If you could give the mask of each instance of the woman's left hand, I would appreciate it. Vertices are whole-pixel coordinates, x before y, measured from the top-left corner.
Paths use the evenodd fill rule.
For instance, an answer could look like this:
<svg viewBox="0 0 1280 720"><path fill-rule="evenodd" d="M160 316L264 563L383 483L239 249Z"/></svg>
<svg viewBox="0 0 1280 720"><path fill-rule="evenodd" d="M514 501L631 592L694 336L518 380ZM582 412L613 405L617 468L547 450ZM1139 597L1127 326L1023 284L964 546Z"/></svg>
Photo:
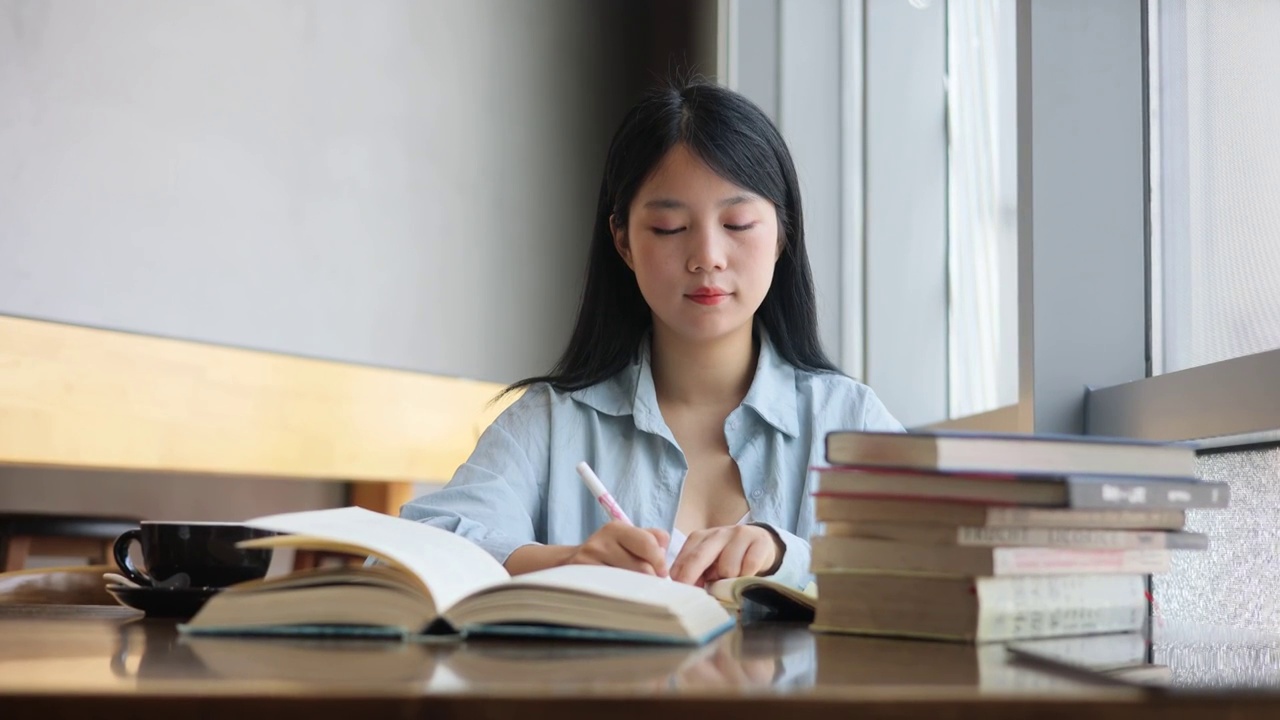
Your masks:
<svg viewBox="0 0 1280 720"><path fill-rule="evenodd" d="M671 579L701 587L721 579L761 574L776 565L785 551L785 546L767 529L754 525L734 525L695 531L689 535L669 571Z"/></svg>

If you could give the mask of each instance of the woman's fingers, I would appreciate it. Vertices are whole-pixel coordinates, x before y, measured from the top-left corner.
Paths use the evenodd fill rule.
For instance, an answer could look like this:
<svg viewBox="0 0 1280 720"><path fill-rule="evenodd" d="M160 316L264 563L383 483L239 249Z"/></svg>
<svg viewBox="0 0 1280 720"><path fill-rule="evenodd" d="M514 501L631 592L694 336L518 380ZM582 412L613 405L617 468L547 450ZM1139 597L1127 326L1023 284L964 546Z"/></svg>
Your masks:
<svg viewBox="0 0 1280 720"><path fill-rule="evenodd" d="M711 528L691 533L675 561L667 568L666 553L671 538L666 531L655 528L638 528L615 520L601 528L581 546L569 562L604 564L673 579L684 583L702 586L719 579L759 574L773 565L779 552L771 532L757 526L745 525Z"/></svg>
<svg viewBox="0 0 1280 720"><path fill-rule="evenodd" d="M759 574L771 567L778 553L772 534L761 527L737 525L704 530L691 533L680 554L672 564L671 575L675 580L701 586L720 579Z"/></svg>
<svg viewBox="0 0 1280 720"><path fill-rule="evenodd" d="M706 530L690 534L676 560L672 563L671 574L672 579L684 583L700 585L704 574L716 561L727 540L723 533Z"/></svg>
<svg viewBox="0 0 1280 720"><path fill-rule="evenodd" d="M617 542L621 549L648 566L651 574L655 574L661 577L667 577L667 569L665 555L665 547L659 544L659 539L654 533L647 530L624 525L616 531Z"/></svg>
<svg viewBox="0 0 1280 720"><path fill-rule="evenodd" d="M653 535L663 550L665 552L669 546L670 540L670 534L664 530L657 528L645 528L645 531Z"/></svg>
<svg viewBox="0 0 1280 720"><path fill-rule="evenodd" d="M586 540L568 560L569 564L603 564L653 575L666 576L665 548L660 544L667 537L665 532L637 528L625 523L614 521L602 527Z"/></svg>
<svg viewBox="0 0 1280 720"><path fill-rule="evenodd" d="M771 567L776 559L777 549L772 537L768 536L758 541L752 542L745 553L741 563L741 575L758 575Z"/></svg>
<svg viewBox="0 0 1280 720"><path fill-rule="evenodd" d="M747 574L743 568L743 561L753 543L752 536L737 532L725 545L715 563L708 569L708 573L713 573L716 579L738 577Z"/></svg>

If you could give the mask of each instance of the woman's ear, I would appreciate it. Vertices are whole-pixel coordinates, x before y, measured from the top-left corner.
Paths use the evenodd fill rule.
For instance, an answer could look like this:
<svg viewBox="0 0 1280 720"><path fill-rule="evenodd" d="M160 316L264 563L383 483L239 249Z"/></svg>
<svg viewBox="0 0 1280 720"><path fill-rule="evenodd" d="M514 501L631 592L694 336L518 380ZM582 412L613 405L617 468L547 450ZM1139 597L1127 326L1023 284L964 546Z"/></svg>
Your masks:
<svg viewBox="0 0 1280 720"><path fill-rule="evenodd" d="M774 216L777 232L777 240L775 252L775 263L780 259L787 244L786 227L782 220L782 213L774 206Z"/></svg>
<svg viewBox="0 0 1280 720"><path fill-rule="evenodd" d="M609 219L609 223L614 242L615 248L626 264L630 268L634 271L634 267L632 263L631 251L625 228L618 223L616 215L611 215Z"/></svg>

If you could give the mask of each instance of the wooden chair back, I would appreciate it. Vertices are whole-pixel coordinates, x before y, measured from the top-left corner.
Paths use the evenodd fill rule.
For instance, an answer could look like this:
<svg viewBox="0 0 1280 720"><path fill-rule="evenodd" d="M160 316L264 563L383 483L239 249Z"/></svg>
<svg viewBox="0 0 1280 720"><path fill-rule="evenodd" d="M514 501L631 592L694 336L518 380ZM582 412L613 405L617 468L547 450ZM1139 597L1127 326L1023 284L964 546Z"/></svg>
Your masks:
<svg viewBox="0 0 1280 720"><path fill-rule="evenodd" d="M103 578L103 573L117 571L114 565L101 564L69 567L38 568L0 573L0 605L103 605L118 606L119 604L105 589L106 582Z"/></svg>

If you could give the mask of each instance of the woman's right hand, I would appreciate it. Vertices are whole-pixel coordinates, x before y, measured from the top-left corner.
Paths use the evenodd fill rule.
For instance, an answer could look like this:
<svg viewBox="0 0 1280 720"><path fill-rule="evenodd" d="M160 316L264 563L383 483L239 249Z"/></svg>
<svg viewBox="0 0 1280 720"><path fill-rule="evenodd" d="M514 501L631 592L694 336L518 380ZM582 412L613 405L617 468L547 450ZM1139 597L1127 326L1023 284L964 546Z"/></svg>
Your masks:
<svg viewBox="0 0 1280 720"><path fill-rule="evenodd" d="M597 564L622 568L660 577L667 577L666 550L670 540L669 534L663 530L655 528L639 528L620 521L612 521L600 528L581 545L576 547L566 560L564 564Z"/></svg>

